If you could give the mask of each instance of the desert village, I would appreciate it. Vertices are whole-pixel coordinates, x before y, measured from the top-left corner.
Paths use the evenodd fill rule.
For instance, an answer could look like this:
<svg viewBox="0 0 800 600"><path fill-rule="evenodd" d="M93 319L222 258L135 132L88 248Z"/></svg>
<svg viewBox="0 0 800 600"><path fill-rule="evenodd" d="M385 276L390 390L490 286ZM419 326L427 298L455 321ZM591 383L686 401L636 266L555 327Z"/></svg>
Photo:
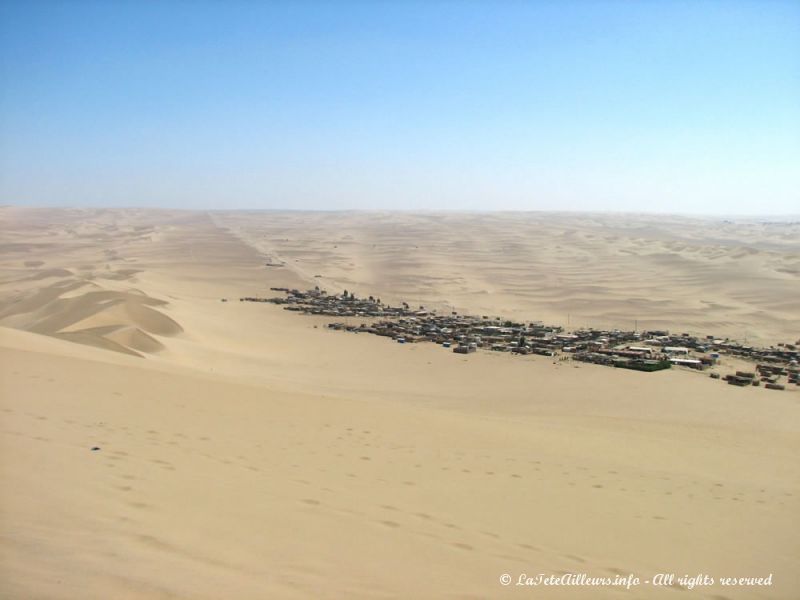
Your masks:
<svg viewBox="0 0 800 600"><path fill-rule="evenodd" d="M704 370L716 365L722 355L732 356L753 364L753 368L723 375L715 371L710 376L736 386L761 386L774 390L785 390L787 385L800 386L800 351L797 344L784 343L768 348L751 346L713 336L697 337L687 333L675 334L663 330L643 331L601 330L591 328L566 331L563 327L546 325L539 322L520 323L497 317L466 315L453 312L445 315L421 306L415 309L403 301L400 306L388 306L376 297L359 298L346 290L341 295L331 295L318 287L304 291L273 286L272 291L283 292L284 296L271 298L249 297L239 298L244 302L266 302L284 306L285 310L311 315L345 318L362 318L368 321L355 325L339 321L327 324L330 329L358 333L369 333L390 338L399 343L433 342L460 354L469 354L479 349L523 355L531 354L647 372L679 367Z"/></svg>

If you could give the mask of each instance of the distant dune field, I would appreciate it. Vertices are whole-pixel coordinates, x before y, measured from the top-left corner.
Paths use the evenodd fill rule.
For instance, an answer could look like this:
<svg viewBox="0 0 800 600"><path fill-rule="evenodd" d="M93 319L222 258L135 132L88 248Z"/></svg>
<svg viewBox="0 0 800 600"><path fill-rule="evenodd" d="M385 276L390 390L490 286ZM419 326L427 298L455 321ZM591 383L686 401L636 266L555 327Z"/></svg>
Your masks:
<svg viewBox="0 0 800 600"><path fill-rule="evenodd" d="M292 269L335 291L347 290L468 311L564 325L626 328L659 328L727 336L764 342L793 341L800 336L800 222L778 223L659 216L532 213L445 213L441 214L367 213L215 213L215 220Z"/></svg>
<svg viewBox="0 0 800 600"><path fill-rule="evenodd" d="M800 338L800 225L658 217L537 214L462 214L234 212L1 208L0 218L0 598L198 598L503 598L610 599L614 598L795 599L800 588L800 470L800 392L733 387L686 368L644 373L538 357L479 352L465 357L428 343L399 345L381 337L337 332L324 327L331 319L295 315L271 304L238 302L242 296L268 296L273 286L324 288L471 312L581 326L656 327L774 342ZM503 586L500 577L538 574L652 577L658 573L773 578L769 587L638 587L634 589ZM716 370L726 374L749 365L725 356Z"/></svg>

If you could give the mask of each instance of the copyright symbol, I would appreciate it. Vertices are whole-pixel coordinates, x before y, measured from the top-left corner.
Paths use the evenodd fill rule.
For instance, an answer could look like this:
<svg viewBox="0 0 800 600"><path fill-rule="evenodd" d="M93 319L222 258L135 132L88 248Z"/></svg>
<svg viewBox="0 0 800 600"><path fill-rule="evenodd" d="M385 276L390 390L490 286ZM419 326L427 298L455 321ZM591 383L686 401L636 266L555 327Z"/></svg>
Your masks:
<svg viewBox="0 0 800 600"><path fill-rule="evenodd" d="M506 586L510 584L511 580L511 576L508 574L502 574L499 579L501 584Z"/></svg>

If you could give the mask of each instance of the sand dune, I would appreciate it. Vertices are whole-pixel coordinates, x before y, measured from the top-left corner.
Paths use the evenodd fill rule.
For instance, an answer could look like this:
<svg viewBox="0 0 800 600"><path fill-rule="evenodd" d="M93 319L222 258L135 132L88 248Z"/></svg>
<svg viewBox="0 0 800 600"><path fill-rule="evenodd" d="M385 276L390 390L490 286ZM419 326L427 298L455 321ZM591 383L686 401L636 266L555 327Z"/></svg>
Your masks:
<svg viewBox="0 0 800 600"><path fill-rule="evenodd" d="M670 217L511 213L476 214L292 213L219 213L214 220L232 229L243 239L309 279L314 275L327 288L375 294L392 301L406 300L438 307L574 326L672 328L677 330L752 339L767 343L782 341L787 330L800 336L800 312L798 266L800 259L800 224L719 221Z"/></svg>
<svg viewBox="0 0 800 600"><path fill-rule="evenodd" d="M277 306L235 301L245 295L270 295L270 286L336 286L415 302L534 318L626 322L729 332L785 342L797 336L797 226L588 215L220 214L135 210L4 210L0 209L5 248L0 260L0 596L10 598L553 598L615 598L794 599L800 586L796 537L800 507L798 392L727 386L688 369L643 373L481 352L463 357L429 344L400 345L375 337L327 330L328 319L293 315ZM500 585L501 574L653 575L663 573L774 577L771 587L640 588L524 588ZM739 360L723 358L722 373L745 367Z"/></svg>
<svg viewBox="0 0 800 600"><path fill-rule="evenodd" d="M174 320L150 306L164 306L166 302L135 292L124 292L94 289L92 285L87 292L85 282L74 279L66 279L36 291L28 296L18 297L4 304L0 310L0 323L40 334L53 335L73 341L123 351L157 352L164 346L151 335L173 336L182 332L181 326Z"/></svg>
<svg viewBox="0 0 800 600"><path fill-rule="evenodd" d="M126 325L115 324L109 326L76 328L71 330L64 330L50 335L66 340L106 348L139 356L138 352L149 353L159 352L165 348L163 344L137 327Z"/></svg>
<svg viewBox="0 0 800 600"><path fill-rule="evenodd" d="M120 255L120 248L137 242L142 230L140 226L118 228L107 221L108 216L100 212L98 221L85 219L85 213L81 211L83 217L78 228L59 242L38 243L30 240L7 248L7 261L1 279L4 291L0 304L0 324L76 342L137 355L158 352L165 347L156 337L171 337L183 332L179 323L158 309L169 303L150 296L132 286L141 269L118 265L123 259ZM40 222L37 211L23 212L17 221L12 218L4 223L8 237L21 237L19 227L36 237L51 237L53 230ZM46 260L21 260L22 268L15 266L15 258L39 251L47 254ZM67 223L72 222L73 211L63 211L62 218ZM89 246L83 242L84 237L93 240ZM117 245L114 249L107 248L111 244ZM64 237L62 229L58 237Z"/></svg>

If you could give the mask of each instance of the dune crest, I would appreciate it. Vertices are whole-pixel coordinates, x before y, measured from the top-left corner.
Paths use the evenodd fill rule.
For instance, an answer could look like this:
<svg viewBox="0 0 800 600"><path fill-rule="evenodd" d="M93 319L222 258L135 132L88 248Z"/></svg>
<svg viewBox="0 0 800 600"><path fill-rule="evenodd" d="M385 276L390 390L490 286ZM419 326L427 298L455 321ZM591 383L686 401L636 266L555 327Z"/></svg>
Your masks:
<svg viewBox="0 0 800 600"><path fill-rule="evenodd" d="M137 290L127 291L105 290L94 284L71 277L47 286L30 290L18 297L0 303L0 324L32 332L139 356L158 352L164 349L164 345L154 336L170 337L179 334L184 330L178 322L152 307L166 305L165 301L144 294Z"/></svg>

